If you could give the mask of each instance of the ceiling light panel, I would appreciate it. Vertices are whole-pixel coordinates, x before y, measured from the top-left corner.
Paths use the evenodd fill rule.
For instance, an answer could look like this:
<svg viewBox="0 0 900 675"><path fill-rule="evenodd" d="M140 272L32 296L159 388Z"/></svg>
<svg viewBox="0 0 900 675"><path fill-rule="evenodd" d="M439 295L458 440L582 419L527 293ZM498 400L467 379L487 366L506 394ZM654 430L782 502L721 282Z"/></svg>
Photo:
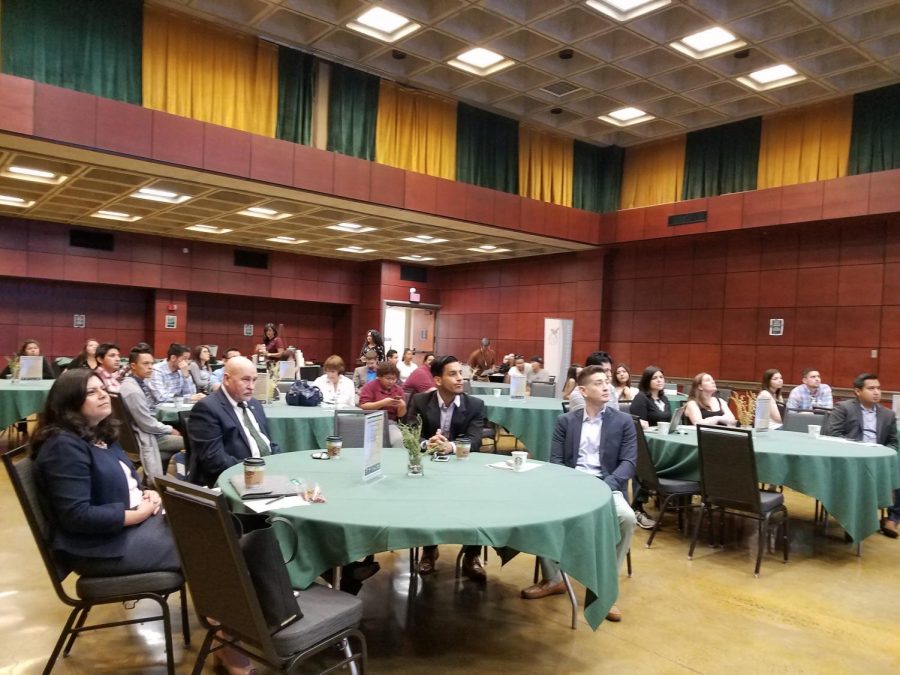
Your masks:
<svg viewBox="0 0 900 675"><path fill-rule="evenodd" d="M178 193L166 190L154 188L144 187L133 193L129 196L134 198L171 204L181 204L191 199L191 196L178 194Z"/></svg>
<svg viewBox="0 0 900 675"><path fill-rule="evenodd" d="M357 223L348 223L344 222L333 225L327 226L328 229L344 232L360 234L373 231L377 228L364 226Z"/></svg>
<svg viewBox="0 0 900 675"><path fill-rule="evenodd" d="M292 245L296 244L307 243L309 240L299 239L288 236L277 236L275 237L267 238L267 242L268 241L275 243L291 244Z"/></svg>
<svg viewBox="0 0 900 675"><path fill-rule="evenodd" d="M0 195L0 206L9 206L19 208L28 208L34 205L34 201L26 200L22 198L10 195Z"/></svg>
<svg viewBox="0 0 900 675"><path fill-rule="evenodd" d="M743 76L735 78L741 83L748 87L757 91L765 91L779 87L785 86L805 80L805 76L801 75L792 67L786 64L777 64L777 65L752 72L747 76Z"/></svg>
<svg viewBox="0 0 900 675"><path fill-rule="evenodd" d="M597 117L598 119L616 126L623 127L635 125L654 119L655 117L638 108L630 107L625 107Z"/></svg>
<svg viewBox="0 0 900 675"><path fill-rule="evenodd" d="M415 235L417 236L403 238L404 241L423 244L434 244L443 243L447 241L447 239L426 235Z"/></svg>
<svg viewBox="0 0 900 675"><path fill-rule="evenodd" d="M391 43L411 34L420 28L419 24L413 22L401 15L379 7L373 7L359 16L354 20L348 23L347 27L353 30L375 38L384 42Z"/></svg>
<svg viewBox="0 0 900 675"><path fill-rule="evenodd" d="M670 4L672 0L587 0L586 4L593 9L622 23Z"/></svg>
<svg viewBox="0 0 900 675"><path fill-rule="evenodd" d="M477 253L490 254L496 254L500 253L509 252L511 249L498 247L494 245L481 245L477 247L466 248L468 249L466 250Z"/></svg>
<svg viewBox="0 0 900 675"><path fill-rule="evenodd" d="M213 234L225 234L233 231L232 229L219 227L206 224L196 224L187 227L184 229L188 230Z"/></svg>
<svg viewBox="0 0 900 675"><path fill-rule="evenodd" d="M282 220L290 217L295 214L279 212L273 209L262 207L251 207L244 210L238 211L238 214L255 218L270 220Z"/></svg>
<svg viewBox="0 0 900 675"><path fill-rule="evenodd" d="M477 47L463 52L447 63L452 66L464 71L480 76L490 75L513 65L513 61L496 52L481 47Z"/></svg>
<svg viewBox="0 0 900 675"><path fill-rule="evenodd" d="M0 176L25 181L54 185L58 185L67 180L68 176L59 174L48 170L22 165L13 164L0 171Z"/></svg>
<svg viewBox="0 0 900 675"><path fill-rule="evenodd" d="M343 252L358 254L370 253L375 252L375 250L361 247L357 246L348 246L335 249L335 250Z"/></svg>
<svg viewBox="0 0 900 675"><path fill-rule="evenodd" d="M138 216L123 212L107 210L100 210L90 215L91 217L124 222L135 222L141 219L141 216Z"/></svg>
<svg viewBox="0 0 900 675"><path fill-rule="evenodd" d="M400 256L399 259L408 261L417 262L421 262L432 261L436 258L423 256L415 254L405 256Z"/></svg>
<svg viewBox="0 0 900 675"><path fill-rule="evenodd" d="M725 29L716 26L687 36L670 44L672 48L694 59L702 59L733 51L745 47L746 43Z"/></svg>

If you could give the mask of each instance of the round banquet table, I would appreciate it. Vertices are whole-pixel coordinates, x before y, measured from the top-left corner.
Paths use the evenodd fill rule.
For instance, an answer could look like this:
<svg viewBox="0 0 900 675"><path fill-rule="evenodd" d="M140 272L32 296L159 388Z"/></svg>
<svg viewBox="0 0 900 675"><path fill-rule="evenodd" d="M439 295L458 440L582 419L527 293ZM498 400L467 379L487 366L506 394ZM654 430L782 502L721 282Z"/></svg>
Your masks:
<svg viewBox="0 0 900 675"><path fill-rule="evenodd" d="M0 429L4 429L15 422L41 410L55 380L37 380L26 382L15 382L3 378L0 382Z"/></svg>
<svg viewBox="0 0 900 675"><path fill-rule="evenodd" d="M900 462L896 451L890 448L835 439L816 439L804 433L777 430L755 434L754 441L758 478L761 482L788 486L821 501L829 513L837 519L854 541L859 542L879 529L879 508L893 503L892 490L900 485ZM690 480L700 480L696 429L690 429L686 435L674 434L661 435L647 430L646 436L652 459L660 476Z"/></svg>
<svg viewBox="0 0 900 675"><path fill-rule="evenodd" d="M503 394L508 394L511 386L507 383L497 383L481 381L472 381L471 383L472 393L478 395L491 395L494 389L500 389Z"/></svg>
<svg viewBox="0 0 900 675"><path fill-rule="evenodd" d="M497 455L473 453L467 461L425 462L424 477L406 477L406 452L385 449L381 458L385 479L365 484L362 480L363 453L361 449L345 449L340 460L313 460L308 452L286 453L267 457L267 473L318 482L328 503L273 510L291 522L301 542L297 558L288 565L293 584L306 588L324 570L384 551L439 544L469 544L504 547L558 560L562 569L587 587L583 616L596 630L618 595L618 575L615 549L620 534L610 490L602 480L563 466L544 464L533 470L519 473L486 466L499 460ZM223 473L218 482L232 506L243 507L227 478L243 470L239 464Z"/></svg>
<svg viewBox="0 0 900 675"><path fill-rule="evenodd" d="M542 461L550 460L550 445L557 418L562 412L561 399L540 397L528 397L521 399L514 399L509 396L475 395L485 403L485 415L490 421L500 425L522 441L532 457Z"/></svg>

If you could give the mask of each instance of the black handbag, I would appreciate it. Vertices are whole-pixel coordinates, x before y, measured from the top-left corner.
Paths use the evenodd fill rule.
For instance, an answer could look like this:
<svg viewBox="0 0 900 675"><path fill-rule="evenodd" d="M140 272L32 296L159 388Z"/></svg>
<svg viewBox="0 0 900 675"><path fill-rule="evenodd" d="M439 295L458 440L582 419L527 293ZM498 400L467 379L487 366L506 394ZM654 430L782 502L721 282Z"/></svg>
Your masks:
<svg viewBox="0 0 900 675"><path fill-rule="evenodd" d="M286 396L286 403L291 406L302 406L313 407L317 406L322 402L323 398L321 390L316 386L310 384L303 380L297 380L291 386Z"/></svg>
<svg viewBox="0 0 900 675"><path fill-rule="evenodd" d="M269 630L274 633L302 618L303 614L294 593L286 567L295 557L297 550L296 534L289 521L281 517L250 513L232 513L243 555ZM287 560L283 559L281 549L275 534L274 525L277 521L287 524L293 538L290 556Z"/></svg>

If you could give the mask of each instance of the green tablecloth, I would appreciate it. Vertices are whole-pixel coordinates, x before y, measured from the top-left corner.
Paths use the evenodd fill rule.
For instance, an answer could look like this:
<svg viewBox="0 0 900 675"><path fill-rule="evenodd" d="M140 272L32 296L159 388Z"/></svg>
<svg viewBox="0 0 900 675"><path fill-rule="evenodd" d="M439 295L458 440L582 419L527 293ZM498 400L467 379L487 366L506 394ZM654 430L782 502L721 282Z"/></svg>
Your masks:
<svg viewBox="0 0 900 675"><path fill-rule="evenodd" d="M333 433L334 408L289 406L282 401L278 401L264 406L272 438L284 451L311 450L325 447L326 438ZM169 423L176 420L180 410L190 410L192 406L177 405L173 406L164 404L157 408L156 415L160 420Z"/></svg>
<svg viewBox="0 0 900 675"><path fill-rule="evenodd" d="M478 395L492 395L494 389L500 389L503 394L508 394L511 386L507 383L498 383L479 381L472 381L471 383L472 393Z"/></svg>
<svg viewBox="0 0 900 675"><path fill-rule="evenodd" d="M513 399L508 396L475 395L485 403L485 413L489 420L505 428L522 441L532 456L542 462L550 459L550 444L557 417L562 414L561 399L538 397L527 397L523 399Z"/></svg>
<svg viewBox="0 0 900 675"><path fill-rule="evenodd" d="M900 462L895 450L881 446L870 446L837 440L815 439L806 434L776 430L757 434L754 440L759 481L766 483L785 485L821 501L830 514L836 518L856 542L879 530L879 508L893 503L892 489L900 486ZM699 480L699 459L695 429L685 435L660 435L650 432L646 436L654 463L660 476L693 480Z"/></svg>
<svg viewBox="0 0 900 675"><path fill-rule="evenodd" d="M0 429L3 429L21 419L41 410L54 380L42 380L26 383L14 383L10 380L0 380Z"/></svg>
<svg viewBox="0 0 900 675"><path fill-rule="evenodd" d="M669 404L670 410L673 412L683 405L684 405L687 399L687 395L682 393L677 393L673 394L666 394Z"/></svg>
<svg viewBox="0 0 900 675"><path fill-rule="evenodd" d="M471 544L506 547L560 561L561 568L587 587L584 611L587 622L596 630L618 595L618 582L615 549L620 533L610 490L601 480L565 467L547 464L529 472L515 473L485 466L500 459L495 455L475 453L467 461L425 462L425 477L406 477L406 452L385 450L382 463L387 477L376 483L362 484L362 450L345 449L339 461L314 461L308 453L287 453L267 458L267 472L318 482L329 502L276 511L292 522L301 542L299 555L289 566L292 582L304 588L326 569L354 561L372 553L436 544ZM232 504L240 504L227 478L243 469L237 465L223 473L219 482ZM439 564L452 567L452 558Z"/></svg>

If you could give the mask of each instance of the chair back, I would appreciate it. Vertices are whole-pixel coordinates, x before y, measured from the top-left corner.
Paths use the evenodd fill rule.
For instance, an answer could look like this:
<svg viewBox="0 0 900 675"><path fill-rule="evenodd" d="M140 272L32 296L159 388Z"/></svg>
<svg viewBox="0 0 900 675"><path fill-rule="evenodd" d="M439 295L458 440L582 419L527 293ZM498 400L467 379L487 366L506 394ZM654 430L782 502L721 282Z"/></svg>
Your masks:
<svg viewBox="0 0 900 675"><path fill-rule="evenodd" d="M119 429L118 439L120 444L128 457L136 467L141 466L141 450L139 442L135 434L133 420L131 415L121 398L115 394L110 396L113 417L121 422Z"/></svg>
<svg viewBox="0 0 900 675"><path fill-rule="evenodd" d="M533 382L531 385L531 396L537 397L556 398L556 388L554 384L547 382Z"/></svg>
<svg viewBox="0 0 900 675"><path fill-rule="evenodd" d="M715 394L715 396L723 400L727 403L730 401L732 393L732 389L728 388L719 388Z"/></svg>
<svg viewBox="0 0 900 675"><path fill-rule="evenodd" d="M658 491L659 483L658 477L649 449L641 422L640 418L636 416L632 416L637 436L637 464L636 471L637 477L641 485L652 491Z"/></svg>
<svg viewBox="0 0 900 675"><path fill-rule="evenodd" d="M701 482L701 490L704 502L710 505L720 506L757 514L761 512L759 490L752 434L751 430L701 425L697 425L697 432Z"/></svg>
<svg viewBox="0 0 900 675"><path fill-rule="evenodd" d="M171 531L180 556L184 576L191 590L191 596L198 618L208 628L211 621L219 624L229 633L260 648L274 664L278 661L265 621L259 601L239 545L232 518L223 494L166 476L157 479L156 485L161 497Z"/></svg>
<svg viewBox="0 0 900 675"><path fill-rule="evenodd" d="M624 413L630 415L631 406L631 402L630 401L626 402L622 402L618 403L619 411Z"/></svg>
<svg viewBox="0 0 900 675"><path fill-rule="evenodd" d="M793 431L807 433L809 425L824 425L826 418L825 414L809 412L803 412L791 410L787 410L783 419L783 424L782 429L786 431Z"/></svg>
<svg viewBox="0 0 900 675"><path fill-rule="evenodd" d="M564 414L568 412L569 412L570 404L571 403L567 400L562 400L561 403L562 410Z"/></svg>
<svg viewBox="0 0 900 675"><path fill-rule="evenodd" d="M188 457L190 457L192 452L192 439L189 430L190 410L180 410L178 413L178 420L180 429L184 442L184 448Z"/></svg>
<svg viewBox="0 0 900 675"><path fill-rule="evenodd" d="M464 379L463 382L463 393L470 395L472 394L472 384L470 379Z"/></svg>
<svg viewBox="0 0 900 675"><path fill-rule="evenodd" d="M384 411L373 411L358 409L335 409L333 433L342 437L343 447L348 448L360 448L364 447L365 425L365 419L367 414L381 414L384 420L383 429L383 447L390 447L390 440L388 430L388 420Z"/></svg>
<svg viewBox="0 0 900 675"><path fill-rule="evenodd" d="M3 462L18 500L41 556L42 560L59 599L70 605L76 604L64 589L62 583L71 571L65 564L54 555L51 544L52 534L52 525L45 512L34 472L34 462L27 454L27 446L23 446L8 451L2 455Z"/></svg>

